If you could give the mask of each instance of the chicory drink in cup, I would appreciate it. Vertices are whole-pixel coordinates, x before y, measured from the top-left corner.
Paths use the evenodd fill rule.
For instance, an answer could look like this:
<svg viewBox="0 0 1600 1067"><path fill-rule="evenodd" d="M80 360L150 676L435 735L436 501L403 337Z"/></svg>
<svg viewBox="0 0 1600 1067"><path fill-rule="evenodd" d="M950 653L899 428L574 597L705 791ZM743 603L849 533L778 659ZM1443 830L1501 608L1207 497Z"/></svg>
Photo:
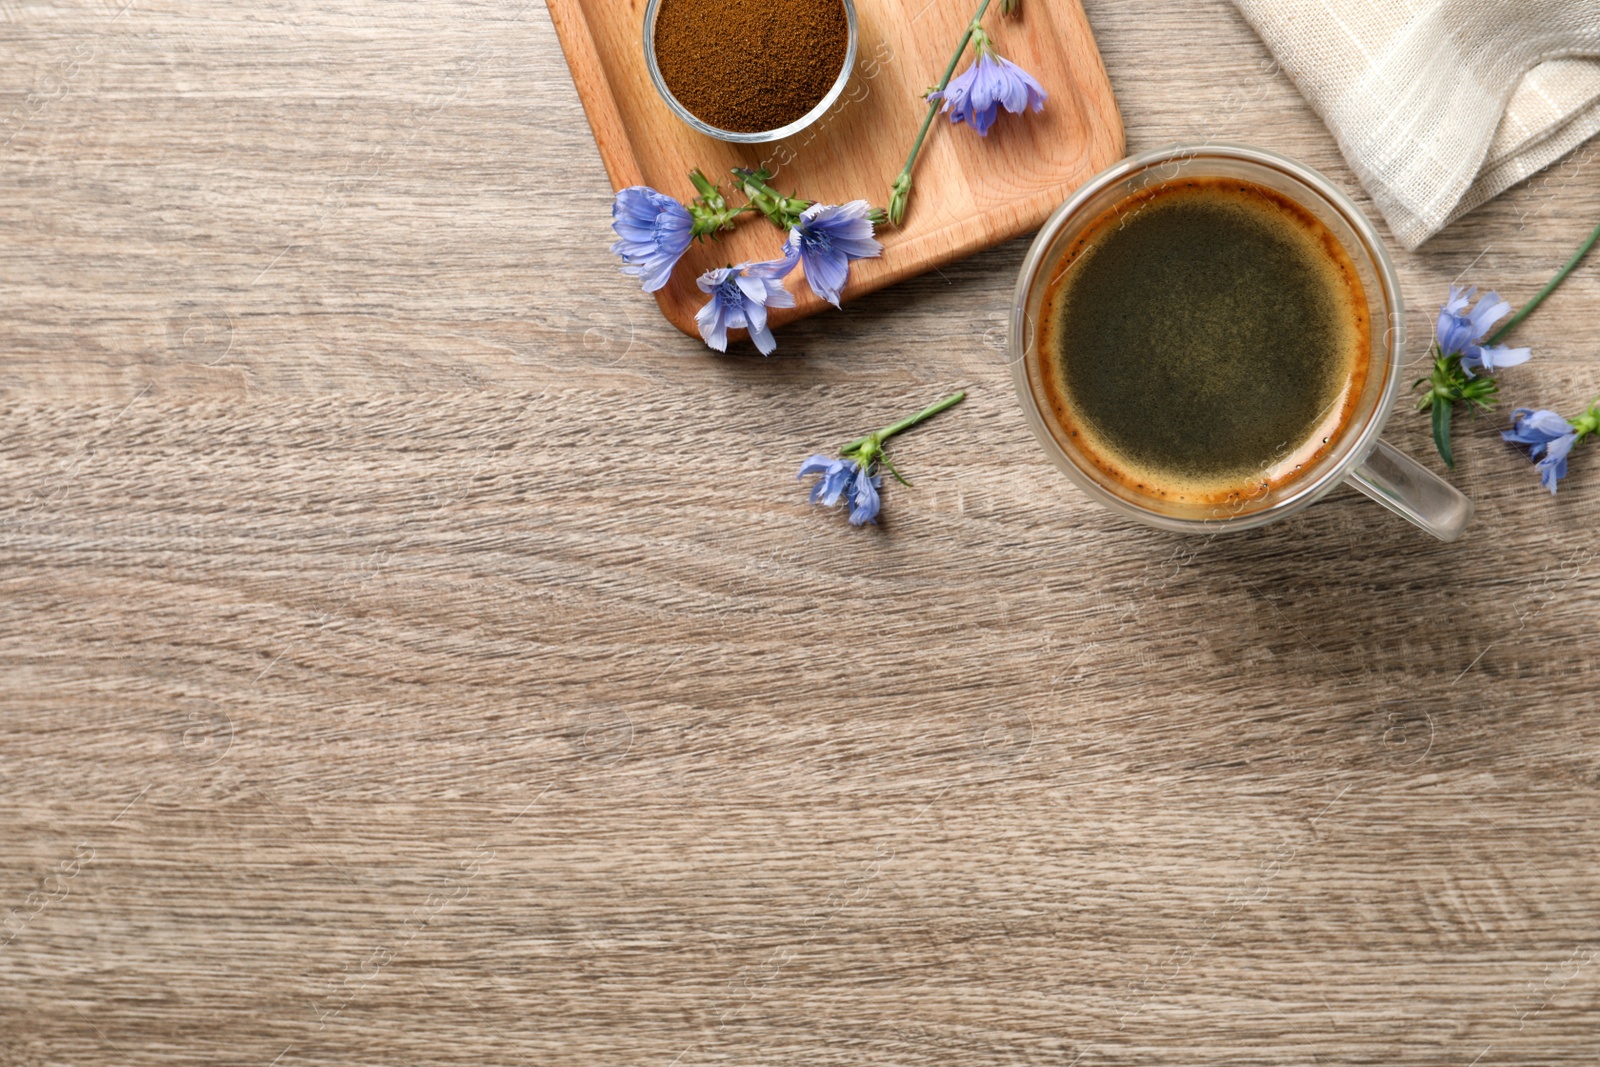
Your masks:
<svg viewBox="0 0 1600 1067"><path fill-rule="evenodd" d="M1366 379L1371 341L1367 299L1354 262L1334 234L1313 214L1276 190L1240 178L1194 177L1151 184L1114 204L1084 230L1057 266L1043 305L1039 385L1060 430L1070 436L1076 452L1125 489L1172 504L1228 507L1290 483L1329 451L1352 420Z"/></svg>
<svg viewBox="0 0 1600 1067"><path fill-rule="evenodd" d="M1171 532L1209 536L1277 523L1347 485L1444 541L1458 538L1473 513L1471 500L1380 437L1404 385L1409 383L1404 306L1395 269L1374 226L1339 188L1311 168L1264 149L1209 142L1160 148L1120 161L1079 187L1043 225L1020 266L1006 349L1023 414L1048 458L1088 497L1119 515Z"/></svg>

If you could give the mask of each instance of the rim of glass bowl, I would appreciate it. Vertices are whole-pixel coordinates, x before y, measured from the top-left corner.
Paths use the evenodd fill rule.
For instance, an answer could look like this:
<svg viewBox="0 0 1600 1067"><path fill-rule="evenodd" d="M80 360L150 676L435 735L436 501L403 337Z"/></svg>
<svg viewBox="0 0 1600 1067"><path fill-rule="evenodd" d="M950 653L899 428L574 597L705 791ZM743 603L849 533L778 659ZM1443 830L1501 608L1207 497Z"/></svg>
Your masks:
<svg viewBox="0 0 1600 1067"><path fill-rule="evenodd" d="M833 106L842 94L854 68L858 45L858 24L854 0L841 0L847 18L847 52L839 74L831 88L813 108L797 120L775 130L748 132L727 131L711 125L698 118L672 95L660 72L654 44L654 27L661 0L649 0L644 14L643 27L644 52L651 80L658 94L676 116L696 131L722 141L745 144L772 142L791 136L810 126Z"/></svg>
<svg viewBox="0 0 1600 1067"><path fill-rule="evenodd" d="M1306 508L1339 485L1374 450L1398 395L1405 345L1405 313L1398 278L1389 254L1365 213L1326 177L1310 167L1273 152L1249 146L1221 142L1167 146L1128 157L1086 182L1045 221L1024 258L1014 295L1007 350L1013 381L1031 430L1055 465L1088 496L1115 512L1164 530L1185 533L1256 528ZM1197 519L1163 515L1117 496L1078 466L1055 439L1040 411L1025 366L1033 330L1027 316L1031 293L1057 236L1084 204L1109 187L1164 163L1211 158L1244 162L1279 171L1307 187L1338 211L1363 246L1349 251L1367 256L1384 290L1382 295L1389 314L1387 383L1361 430L1355 435L1342 458L1305 485L1266 509L1237 516Z"/></svg>

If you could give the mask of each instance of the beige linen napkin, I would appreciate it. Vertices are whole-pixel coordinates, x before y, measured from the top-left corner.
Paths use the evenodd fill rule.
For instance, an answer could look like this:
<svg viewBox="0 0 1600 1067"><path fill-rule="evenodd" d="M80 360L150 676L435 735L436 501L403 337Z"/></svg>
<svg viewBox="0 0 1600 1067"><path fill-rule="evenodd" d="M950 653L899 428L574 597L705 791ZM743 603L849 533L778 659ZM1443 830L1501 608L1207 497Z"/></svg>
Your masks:
<svg viewBox="0 0 1600 1067"><path fill-rule="evenodd" d="M1454 219L1557 160L1600 131L1600 59L1600 40L1600 0L1233 0L1336 137L1341 149L1401 243L1412 249Z"/></svg>

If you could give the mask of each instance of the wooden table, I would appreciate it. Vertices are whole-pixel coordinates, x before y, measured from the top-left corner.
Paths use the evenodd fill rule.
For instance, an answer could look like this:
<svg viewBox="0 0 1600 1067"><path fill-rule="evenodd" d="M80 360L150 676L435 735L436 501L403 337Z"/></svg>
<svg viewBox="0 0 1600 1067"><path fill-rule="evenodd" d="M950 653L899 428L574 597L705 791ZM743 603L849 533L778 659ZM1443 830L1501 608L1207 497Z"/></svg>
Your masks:
<svg viewBox="0 0 1600 1067"><path fill-rule="evenodd" d="M1581 454L1556 500L1496 434L1503 416L1463 422L1454 479L1479 505L1466 539L1438 545L1348 490L1270 530L1188 541L1116 520L1069 487L1028 436L998 346L1022 240L781 332L778 357L715 357L668 326L607 253L609 190L542 3L37 4L0 0L2 410L0 441L0 1064L867 1064L1592 1064L1600 1054L1600 736L1595 513L1600 457ZM1133 150L1208 136L1258 143L1301 158L1354 188L1334 142L1223 0L1090 0ZM1526 300L1600 215L1593 147L1399 257L1406 298L1423 322L1458 276ZM1536 359L1504 377L1506 401L1580 409L1600 387L1600 265L1590 263L1520 332ZM969 402L900 440L883 526L860 531L806 504L798 461L963 386ZM1392 436L1424 455L1425 420L1401 415Z"/></svg>

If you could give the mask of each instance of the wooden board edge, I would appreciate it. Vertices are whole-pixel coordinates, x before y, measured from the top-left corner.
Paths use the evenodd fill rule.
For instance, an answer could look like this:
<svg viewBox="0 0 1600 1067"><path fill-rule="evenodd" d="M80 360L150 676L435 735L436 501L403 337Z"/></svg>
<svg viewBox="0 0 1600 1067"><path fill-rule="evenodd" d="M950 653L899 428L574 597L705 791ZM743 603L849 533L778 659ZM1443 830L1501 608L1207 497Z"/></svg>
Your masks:
<svg viewBox="0 0 1600 1067"><path fill-rule="evenodd" d="M1098 42L1081 0L1069 0L1076 14L1077 22L1083 32L1076 42L1080 52L1092 66L1095 77L1103 91L1101 98L1110 104L1110 114L1106 116L1106 128L1110 133L1114 155L1101 169L1126 156L1126 131L1120 108L1120 103L1113 89Z"/></svg>
<svg viewBox="0 0 1600 1067"><path fill-rule="evenodd" d="M608 177L615 191L641 183L643 177L636 165L636 158L611 87L605 78L598 50L579 0L545 0L568 67Z"/></svg>

